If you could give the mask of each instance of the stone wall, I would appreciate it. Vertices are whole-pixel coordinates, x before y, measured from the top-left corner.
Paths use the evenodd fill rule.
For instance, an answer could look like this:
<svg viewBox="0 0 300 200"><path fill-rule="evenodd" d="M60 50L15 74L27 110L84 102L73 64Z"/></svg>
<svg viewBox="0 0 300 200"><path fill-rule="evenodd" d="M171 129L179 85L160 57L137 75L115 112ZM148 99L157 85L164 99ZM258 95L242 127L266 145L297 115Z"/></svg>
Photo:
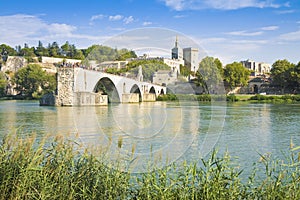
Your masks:
<svg viewBox="0 0 300 200"><path fill-rule="evenodd" d="M27 65L28 64L26 59L24 57L18 56L8 56L7 60L2 66L0 70L4 72L8 71L15 72L21 68Z"/></svg>
<svg viewBox="0 0 300 200"><path fill-rule="evenodd" d="M139 93L131 93L127 94L123 94L122 97L122 103L139 103Z"/></svg>
<svg viewBox="0 0 300 200"><path fill-rule="evenodd" d="M143 97L143 102L152 102L156 101L156 95L151 93L146 94L148 93L144 94Z"/></svg>
<svg viewBox="0 0 300 200"><path fill-rule="evenodd" d="M104 105L108 105L108 97L107 95L103 95L98 93L82 92L75 92L74 96L74 100L73 105L76 106L95 106L95 105L99 106Z"/></svg>
<svg viewBox="0 0 300 200"><path fill-rule="evenodd" d="M73 99L74 101L74 69L72 68L60 68L57 72L57 94L56 105L59 106L70 106L74 105Z"/></svg>

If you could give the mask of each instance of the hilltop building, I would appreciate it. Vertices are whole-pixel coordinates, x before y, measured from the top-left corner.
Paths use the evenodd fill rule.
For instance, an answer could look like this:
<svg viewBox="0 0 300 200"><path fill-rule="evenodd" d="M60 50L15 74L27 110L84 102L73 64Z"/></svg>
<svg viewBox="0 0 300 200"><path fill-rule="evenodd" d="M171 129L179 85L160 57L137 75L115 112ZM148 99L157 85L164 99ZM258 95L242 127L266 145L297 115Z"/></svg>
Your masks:
<svg viewBox="0 0 300 200"><path fill-rule="evenodd" d="M156 84L159 84L168 85L176 82L179 74L180 74L180 66L187 66L189 70L195 72L198 70L199 66L199 61L198 57L199 49L190 47L182 49L179 45L178 41L178 37L176 35L175 45L171 50L171 58L158 58L156 59L160 59L172 69L170 71L160 70L153 74L153 78L152 82Z"/></svg>
<svg viewBox="0 0 300 200"><path fill-rule="evenodd" d="M185 65L186 66L190 69L190 71L196 72L198 70L199 66L199 61L198 56L199 50L197 48L193 48L189 47L190 48L184 48L183 51L183 57Z"/></svg>
<svg viewBox="0 0 300 200"><path fill-rule="evenodd" d="M178 44L178 37L176 37L175 46L176 47L172 48L172 52L171 56L172 60L182 63L189 68L189 70L193 71L194 72L198 70L199 66L199 57L198 59L199 49L190 47L182 49Z"/></svg>
<svg viewBox="0 0 300 200"><path fill-rule="evenodd" d="M176 47L172 48L172 53L171 58L174 59L182 60L183 58L183 50L180 46L179 48L178 41L178 37L176 36L175 46Z"/></svg>
<svg viewBox="0 0 300 200"><path fill-rule="evenodd" d="M253 71L253 74L251 75L256 76L263 75L269 73L270 73L271 69L271 65L267 63L262 62L258 62L254 61L247 59L249 60L243 61L240 62L244 65L242 66L246 67L248 69Z"/></svg>

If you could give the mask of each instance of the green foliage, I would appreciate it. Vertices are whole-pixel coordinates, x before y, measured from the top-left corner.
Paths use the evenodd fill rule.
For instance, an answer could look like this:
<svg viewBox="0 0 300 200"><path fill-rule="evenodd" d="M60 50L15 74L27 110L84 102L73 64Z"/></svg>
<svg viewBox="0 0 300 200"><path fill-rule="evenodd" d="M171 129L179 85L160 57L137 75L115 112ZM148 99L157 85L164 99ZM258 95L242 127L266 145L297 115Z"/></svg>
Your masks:
<svg viewBox="0 0 300 200"><path fill-rule="evenodd" d="M294 64L291 63L285 59L286 60L277 60L272 66L271 73L273 80L273 84L276 84L280 86L282 90L283 94L286 87L293 86L292 80L297 81L297 78L299 74L296 72L298 71Z"/></svg>
<svg viewBox="0 0 300 200"><path fill-rule="evenodd" d="M9 56L13 56L17 55L17 54L16 50L9 46L5 44L1 44L0 47L0 55L1 55L3 60L6 61L8 55Z"/></svg>
<svg viewBox="0 0 300 200"><path fill-rule="evenodd" d="M167 65L161 60L158 60L154 59L152 60L136 60L131 62L127 65L129 72L136 74L138 73L138 70L139 66L142 66L143 75L144 81L151 81L151 80L153 73L159 70L170 70L170 67Z"/></svg>
<svg viewBox="0 0 300 200"><path fill-rule="evenodd" d="M206 93L212 93L212 92L216 86L218 86L223 80L223 71L222 64L219 59L211 57L205 57L199 64L199 68L196 74L197 78L197 80L196 84L202 87Z"/></svg>
<svg viewBox="0 0 300 200"><path fill-rule="evenodd" d="M218 101L223 101L228 100L231 98L227 98L227 100L225 95L218 95L204 94L198 95L190 94L192 95L180 94L175 94L167 93L169 94L161 95L157 98L157 101L194 101L205 102Z"/></svg>
<svg viewBox="0 0 300 200"><path fill-rule="evenodd" d="M189 76L192 72L190 70L187 66L180 65L180 74L183 76Z"/></svg>
<svg viewBox="0 0 300 200"><path fill-rule="evenodd" d="M137 58L137 56L135 52L131 50L130 52L128 49L122 49L118 51L118 55L117 60L121 61L131 58Z"/></svg>
<svg viewBox="0 0 300 200"><path fill-rule="evenodd" d="M289 103L296 102L300 102L300 95L288 95L278 96L262 95L258 95L260 94L253 96L248 100L253 100L267 102L280 102Z"/></svg>
<svg viewBox="0 0 300 200"><path fill-rule="evenodd" d="M228 64L226 66L224 70L224 78L230 87L231 88L238 86L243 86L247 85L249 79L250 71L244 67L241 63L235 62L234 63Z"/></svg>
<svg viewBox="0 0 300 200"><path fill-rule="evenodd" d="M118 50L110 47L98 45L94 45L85 49L77 49L75 45L71 44L67 41L60 47L58 43L54 42L46 47L45 48L40 40L37 47L29 47L26 43L23 49L19 44L16 48L16 50L9 46L5 44L0 44L0 52L2 56L16 56L24 56L28 58L46 56L55 57L76 59L83 60L86 58L89 60L97 60L98 62L120 60L125 60L129 58L136 58L137 56L134 51L125 49Z"/></svg>
<svg viewBox="0 0 300 200"><path fill-rule="evenodd" d="M0 73L0 96L4 96L5 94L6 87L7 85L7 81L5 75L1 70Z"/></svg>
<svg viewBox="0 0 300 200"><path fill-rule="evenodd" d="M231 94L226 96L226 100L229 102L235 102L240 100L233 94Z"/></svg>
<svg viewBox="0 0 300 200"><path fill-rule="evenodd" d="M33 98L38 98L47 93L55 90L56 86L56 80L54 75L51 75L42 70L41 66L37 64L30 64L25 67L24 67L17 71L13 78L13 81L16 85L16 90L26 97Z"/></svg>
<svg viewBox="0 0 300 200"><path fill-rule="evenodd" d="M19 138L13 134L4 138L0 148L0 200L17 199L126 199L129 188L129 175L108 167L94 156L85 152L81 152L78 146L74 146L72 141L65 140L61 136L57 136L52 141L48 138L52 145L45 145L47 137L37 145L35 138L32 136L25 139Z"/></svg>
<svg viewBox="0 0 300 200"><path fill-rule="evenodd" d="M0 147L0 200L21 199L145 199L245 199L300 199L300 186L299 182L300 172L299 148L291 145L290 154L285 160L274 160L271 155L260 155L260 161L254 164L253 171L249 177L243 176L243 169L236 165L228 151L221 154L214 150L206 157L191 163L184 162L171 165L141 174L133 174L122 172L118 163L110 163L102 157L98 157L77 145L73 141L65 139L60 135L53 138L44 138L38 142L34 136L28 136L23 139L13 134L4 137ZM259 171L260 175L255 174Z"/></svg>

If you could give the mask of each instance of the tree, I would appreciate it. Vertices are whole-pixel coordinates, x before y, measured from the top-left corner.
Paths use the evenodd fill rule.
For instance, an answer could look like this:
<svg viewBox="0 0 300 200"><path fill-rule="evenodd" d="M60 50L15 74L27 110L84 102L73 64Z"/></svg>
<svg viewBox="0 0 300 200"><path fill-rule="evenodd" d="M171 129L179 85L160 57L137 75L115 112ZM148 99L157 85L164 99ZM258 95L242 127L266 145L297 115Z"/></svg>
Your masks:
<svg viewBox="0 0 300 200"><path fill-rule="evenodd" d="M292 79L294 82L296 87L300 87L300 62L298 62L297 66L296 64L293 71L292 72L291 77L292 75Z"/></svg>
<svg viewBox="0 0 300 200"><path fill-rule="evenodd" d="M130 52L128 49L122 49L118 51L116 48L115 51L116 51L118 55L116 59L117 60L121 61L131 58L137 58L137 56L135 52L131 50Z"/></svg>
<svg viewBox="0 0 300 200"><path fill-rule="evenodd" d="M58 57L60 52L60 49L57 42L54 42L50 45L49 43L48 48L49 56L54 57Z"/></svg>
<svg viewBox="0 0 300 200"><path fill-rule="evenodd" d="M42 43L40 40L38 43L38 47L36 49L34 53L37 54L35 55L39 57L44 56L48 56L49 55L48 51L45 47L44 48Z"/></svg>
<svg viewBox="0 0 300 200"><path fill-rule="evenodd" d="M42 96L42 95L55 90L56 86L56 81L54 75L47 74L41 67L40 65L36 64L30 64L26 67L22 68L18 71L16 73L14 77L13 76L13 81L16 85L16 90L18 91L23 95L30 98L38 98Z"/></svg>
<svg viewBox="0 0 300 200"><path fill-rule="evenodd" d="M223 80L223 71L222 64L219 59L206 56L199 64L199 68L196 74L197 79L196 84L202 86L202 87L206 93L214 93L214 91Z"/></svg>
<svg viewBox="0 0 300 200"><path fill-rule="evenodd" d="M0 96L4 96L5 94L7 84L7 80L4 73L1 71L0 72Z"/></svg>
<svg viewBox="0 0 300 200"><path fill-rule="evenodd" d="M152 76L154 73L155 72L159 70L171 70L170 67L161 60L136 60L127 64L128 71L134 74L137 74L139 69L139 66L142 66L142 70L143 76L144 81L151 81Z"/></svg>
<svg viewBox="0 0 300 200"><path fill-rule="evenodd" d="M234 62L235 63L227 64L224 70L224 79L228 84L231 89L234 87L238 86L242 86L247 85L249 79L250 71L243 66L242 63Z"/></svg>
<svg viewBox="0 0 300 200"><path fill-rule="evenodd" d="M183 76L188 76L192 73L188 67L181 64L180 65L180 74Z"/></svg>
<svg viewBox="0 0 300 200"><path fill-rule="evenodd" d="M1 44L0 46L0 50L1 54L5 54L5 53L9 56L13 56L17 55L17 54L16 50L9 46L5 44Z"/></svg>
<svg viewBox="0 0 300 200"><path fill-rule="evenodd" d="M292 73L295 66L294 64L289 62L289 61L285 59L283 60L278 60L273 63L271 71L272 79L273 80L272 82L280 87L282 91L283 94L285 90L285 89L290 86L291 86L292 78Z"/></svg>

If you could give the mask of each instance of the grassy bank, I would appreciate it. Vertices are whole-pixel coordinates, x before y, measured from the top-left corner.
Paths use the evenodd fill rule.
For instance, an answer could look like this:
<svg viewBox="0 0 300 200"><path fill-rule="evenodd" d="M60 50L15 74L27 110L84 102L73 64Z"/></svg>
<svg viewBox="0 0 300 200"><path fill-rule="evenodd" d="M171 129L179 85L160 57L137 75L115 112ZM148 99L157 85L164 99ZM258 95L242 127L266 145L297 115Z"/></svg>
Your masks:
<svg viewBox="0 0 300 200"><path fill-rule="evenodd" d="M300 177L299 162L300 156L299 152L300 148L291 148L291 156L284 161L274 160L266 156L261 156L261 162L257 163L264 171L264 178L255 174L258 169L254 168L251 177L242 179L242 170L233 165L229 154L219 155L214 151L208 159L201 159L197 162L189 164L185 163L169 165L164 168L141 174L132 174L118 170L118 163L107 164L104 160L80 148L77 144L62 137L53 138L51 143L46 145L45 140L36 145L36 141L33 136L23 140L14 135L9 135L3 141L0 148L0 199L126 199L300 199Z"/></svg>
<svg viewBox="0 0 300 200"><path fill-rule="evenodd" d="M214 95L204 94L200 95L176 94L165 94L167 95L162 95L158 97L157 101L192 101L209 102L213 100L216 101L225 101L225 100L229 102L244 101L255 102L276 103L291 103L300 102L300 95L258 95L260 94L254 95L238 95L240 94L234 95Z"/></svg>

